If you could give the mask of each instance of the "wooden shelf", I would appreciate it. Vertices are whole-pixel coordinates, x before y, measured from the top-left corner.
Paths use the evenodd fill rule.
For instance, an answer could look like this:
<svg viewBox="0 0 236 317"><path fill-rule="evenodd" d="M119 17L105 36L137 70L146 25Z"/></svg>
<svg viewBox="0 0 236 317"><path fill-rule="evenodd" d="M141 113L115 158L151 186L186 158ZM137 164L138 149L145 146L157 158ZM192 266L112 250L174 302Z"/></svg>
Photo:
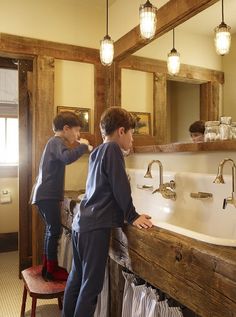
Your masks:
<svg viewBox="0 0 236 317"><path fill-rule="evenodd" d="M189 152L210 151L235 151L236 149L236 140L226 140L224 141L205 142L199 143L174 143L162 145L157 145L153 144L153 145L138 146L134 146L134 152L137 153L157 153L164 152L162 153L183 152Z"/></svg>

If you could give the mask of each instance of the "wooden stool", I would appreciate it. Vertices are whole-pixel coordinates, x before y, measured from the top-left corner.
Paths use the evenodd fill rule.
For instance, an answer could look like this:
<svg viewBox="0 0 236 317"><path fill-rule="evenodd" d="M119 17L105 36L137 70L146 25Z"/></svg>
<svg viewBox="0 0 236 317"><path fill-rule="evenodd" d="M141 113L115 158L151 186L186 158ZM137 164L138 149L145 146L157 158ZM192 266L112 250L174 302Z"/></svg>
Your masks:
<svg viewBox="0 0 236 317"><path fill-rule="evenodd" d="M32 298L32 302L31 317L35 317L36 309L37 299L49 299L58 298L58 304L60 311L62 308L62 296L63 298L66 282L67 281L45 281L42 277L41 273L42 269L42 265L31 267L22 271L22 276L24 283L24 288L22 301L21 312L21 317L25 317L25 308L27 295L27 291Z"/></svg>

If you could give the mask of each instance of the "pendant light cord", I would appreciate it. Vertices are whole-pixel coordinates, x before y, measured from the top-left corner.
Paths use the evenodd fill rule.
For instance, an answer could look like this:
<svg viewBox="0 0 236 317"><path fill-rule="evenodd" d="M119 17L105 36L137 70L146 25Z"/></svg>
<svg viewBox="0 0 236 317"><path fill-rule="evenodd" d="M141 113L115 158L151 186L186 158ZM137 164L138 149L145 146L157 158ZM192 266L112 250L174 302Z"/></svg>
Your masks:
<svg viewBox="0 0 236 317"><path fill-rule="evenodd" d="M224 24L224 0L222 0L222 21Z"/></svg>
<svg viewBox="0 0 236 317"><path fill-rule="evenodd" d="M108 37L108 0L106 0L106 34Z"/></svg>
<svg viewBox="0 0 236 317"><path fill-rule="evenodd" d="M173 27L173 48L175 48L175 29Z"/></svg>

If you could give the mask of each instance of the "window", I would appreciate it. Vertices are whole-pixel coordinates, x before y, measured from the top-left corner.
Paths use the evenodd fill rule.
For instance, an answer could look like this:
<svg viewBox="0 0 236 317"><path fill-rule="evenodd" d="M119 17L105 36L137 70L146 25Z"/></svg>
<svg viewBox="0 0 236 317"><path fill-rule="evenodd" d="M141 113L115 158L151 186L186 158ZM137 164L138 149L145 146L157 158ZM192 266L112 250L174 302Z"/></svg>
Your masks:
<svg viewBox="0 0 236 317"><path fill-rule="evenodd" d="M18 118L4 117L0 117L0 165L17 165L18 163L19 156L18 149Z"/></svg>

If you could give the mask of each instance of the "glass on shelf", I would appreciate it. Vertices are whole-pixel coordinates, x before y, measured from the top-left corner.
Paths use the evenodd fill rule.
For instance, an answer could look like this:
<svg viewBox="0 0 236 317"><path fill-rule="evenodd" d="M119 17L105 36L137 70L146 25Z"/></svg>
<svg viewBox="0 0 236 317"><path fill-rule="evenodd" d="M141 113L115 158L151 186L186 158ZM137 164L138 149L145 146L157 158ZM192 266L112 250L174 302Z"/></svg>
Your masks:
<svg viewBox="0 0 236 317"><path fill-rule="evenodd" d="M231 139L231 124L232 118L230 117L221 117L220 120L219 133L220 131L220 140L226 140Z"/></svg>
<svg viewBox="0 0 236 317"><path fill-rule="evenodd" d="M218 121L206 121L205 124L204 141L207 142L215 141L219 139L219 128L220 122Z"/></svg>
<svg viewBox="0 0 236 317"><path fill-rule="evenodd" d="M231 137L232 139L236 139L236 122L232 122L231 125Z"/></svg>

